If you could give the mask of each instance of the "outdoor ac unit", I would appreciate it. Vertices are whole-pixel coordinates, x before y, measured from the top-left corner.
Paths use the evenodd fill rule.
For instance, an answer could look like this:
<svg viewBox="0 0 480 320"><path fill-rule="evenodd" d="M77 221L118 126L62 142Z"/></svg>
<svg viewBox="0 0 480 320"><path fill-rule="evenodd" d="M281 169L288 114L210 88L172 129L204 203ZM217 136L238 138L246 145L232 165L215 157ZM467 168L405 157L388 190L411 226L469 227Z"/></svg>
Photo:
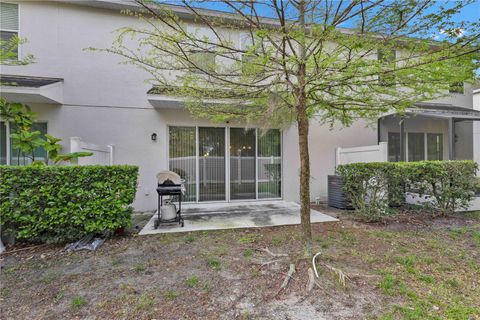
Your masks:
<svg viewBox="0 0 480 320"><path fill-rule="evenodd" d="M328 175L328 205L340 209L353 209L353 208L347 199L342 189L343 187L343 180L341 176L337 175Z"/></svg>

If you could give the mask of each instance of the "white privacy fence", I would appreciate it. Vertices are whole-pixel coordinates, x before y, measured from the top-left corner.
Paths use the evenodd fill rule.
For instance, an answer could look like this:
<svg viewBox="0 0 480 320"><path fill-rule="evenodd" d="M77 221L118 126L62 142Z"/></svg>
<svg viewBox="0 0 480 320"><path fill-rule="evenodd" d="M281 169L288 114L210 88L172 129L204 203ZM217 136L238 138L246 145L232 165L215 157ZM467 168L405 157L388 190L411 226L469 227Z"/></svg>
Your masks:
<svg viewBox="0 0 480 320"><path fill-rule="evenodd" d="M113 145L102 146L87 142L83 141L78 137L70 137L70 152L90 152L94 154L91 156L78 158L77 165L113 165L114 161L113 154Z"/></svg>
<svg viewBox="0 0 480 320"><path fill-rule="evenodd" d="M281 157L277 156L263 157L244 157L230 156L229 167L230 165L230 183L236 183L255 182L256 177L259 182L267 182L281 178ZM198 163L199 177L202 183L217 182L225 182L225 157L221 156L210 156L208 157L198 157ZM169 159L170 170L180 173L186 180L187 185L195 181L196 156L190 156L188 157L177 157ZM256 169L259 172L256 174Z"/></svg>
<svg viewBox="0 0 480 320"><path fill-rule="evenodd" d="M336 166L344 164L352 163L365 162L388 162L388 142L381 142L377 145L357 147L344 148L336 147Z"/></svg>

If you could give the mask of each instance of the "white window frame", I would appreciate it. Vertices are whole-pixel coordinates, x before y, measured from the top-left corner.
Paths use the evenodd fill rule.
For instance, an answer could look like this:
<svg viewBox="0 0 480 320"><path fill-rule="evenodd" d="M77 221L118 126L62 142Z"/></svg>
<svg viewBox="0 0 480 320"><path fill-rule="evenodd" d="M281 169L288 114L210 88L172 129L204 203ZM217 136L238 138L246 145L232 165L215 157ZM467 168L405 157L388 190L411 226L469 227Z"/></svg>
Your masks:
<svg viewBox="0 0 480 320"><path fill-rule="evenodd" d="M255 156L255 199L231 199L230 172L230 128L245 128L241 126L219 126L199 125L167 124L166 128L167 136L165 149L166 161L169 171L170 169L170 161L169 157L170 143L170 127L186 127L195 128L196 140L196 161L195 166L196 174L196 190L195 201L190 201L186 203L226 203L260 201L267 201L282 200L284 197L284 167L283 144L283 131L279 128L280 140L280 150L281 172L281 190L280 197L270 198L258 198L258 182L259 178L258 163L258 139L259 129L255 127L255 149L256 147ZM225 128L225 200L207 201L199 201L199 145L199 127L210 127Z"/></svg>
<svg viewBox="0 0 480 320"><path fill-rule="evenodd" d="M16 33L18 38L21 39L22 39L21 27L21 15L20 8L21 8L19 3L15 3L6 1L2 1L3 3L15 5L17 6L17 12L18 18L17 16L18 24L17 30L9 29L1 29L0 27L0 31L12 32ZM20 61L22 57L22 47L20 44L17 48L17 61Z"/></svg>
<svg viewBox="0 0 480 320"><path fill-rule="evenodd" d="M408 147L409 138L408 137L408 133L423 133L424 147L424 160L427 161L431 159L428 159L428 140L427 135L430 134L438 134L442 136L442 145L443 143L443 138L444 134L441 132L423 132L409 131L405 131L405 136L406 134L405 141L405 153L406 161L409 162L413 162L409 160ZM442 153L442 159L444 158Z"/></svg>
<svg viewBox="0 0 480 320"><path fill-rule="evenodd" d="M11 165L11 139L10 134L11 136L10 126L10 122L8 121L0 120L1 123L2 121L5 125L6 131L6 161L5 165ZM45 124L46 126L46 132L48 135L48 121L37 121L34 123L38 123Z"/></svg>

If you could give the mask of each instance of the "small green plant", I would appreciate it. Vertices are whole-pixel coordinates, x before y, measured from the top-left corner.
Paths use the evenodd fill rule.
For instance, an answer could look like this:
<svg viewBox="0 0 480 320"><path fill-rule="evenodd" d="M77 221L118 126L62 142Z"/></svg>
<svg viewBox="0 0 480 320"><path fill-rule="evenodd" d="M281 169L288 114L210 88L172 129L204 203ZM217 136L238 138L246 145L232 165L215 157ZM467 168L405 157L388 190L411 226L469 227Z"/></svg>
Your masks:
<svg viewBox="0 0 480 320"><path fill-rule="evenodd" d="M449 278L451 279L446 279L444 282L446 285L452 288L458 288L460 287L460 283L457 279L453 278Z"/></svg>
<svg viewBox="0 0 480 320"><path fill-rule="evenodd" d="M480 231L474 231L472 234L472 238L475 244L479 247L480 247Z"/></svg>
<svg viewBox="0 0 480 320"><path fill-rule="evenodd" d="M114 257L111 262L112 266L112 267L116 267L120 265L121 264L121 260L119 258L115 257Z"/></svg>
<svg viewBox="0 0 480 320"><path fill-rule="evenodd" d="M211 284L207 282L205 282L202 287L203 290L207 292L209 292L211 289Z"/></svg>
<svg viewBox="0 0 480 320"><path fill-rule="evenodd" d="M353 245L357 243L357 240L354 234L348 231L341 229L340 228L339 232L341 236L342 240L343 241L351 245Z"/></svg>
<svg viewBox="0 0 480 320"><path fill-rule="evenodd" d="M194 235L189 233L189 234L186 235L184 239L184 242L187 243L191 243L195 241L195 237Z"/></svg>
<svg viewBox="0 0 480 320"><path fill-rule="evenodd" d="M138 273L141 273L145 271L146 269L145 265L141 263L136 263L133 268L134 271Z"/></svg>
<svg viewBox="0 0 480 320"><path fill-rule="evenodd" d="M191 288L196 287L198 285L199 281L198 277L195 275L193 275L185 280L186 285Z"/></svg>
<svg viewBox="0 0 480 320"><path fill-rule="evenodd" d="M433 276L429 275L421 275L417 278L423 282L430 284L434 283L435 280Z"/></svg>
<svg viewBox="0 0 480 320"><path fill-rule="evenodd" d="M166 299L171 300L175 300L179 295L177 291L176 293L176 291L172 289L169 289L165 291L164 294L163 294Z"/></svg>
<svg viewBox="0 0 480 320"><path fill-rule="evenodd" d="M78 295L74 297L71 302L71 308L74 309L79 309L87 305L87 300L83 297Z"/></svg>
<svg viewBox="0 0 480 320"><path fill-rule="evenodd" d="M239 238L238 241L239 244L250 244L255 242L256 241L256 237L253 235L246 235L244 236Z"/></svg>
<svg viewBox="0 0 480 320"><path fill-rule="evenodd" d="M219 260L214 257L209 257L208 256L207 261L208 266L215 270L220 270L221 268L221 264Z"/></svg>
<svg viewBox="0 0 480 320"><path fill-rule="evenodd" d="M283 239L279 237L273 236L271 239L271 243L273 246L277 246L281 245L281 244L283 241Z"/></svg>
<svg viewBox="0 0 480 320"><path fill-rule="evenodd" d="M244 250L243 255L244 257L248 258L253 256L253 250L250 248L248 248Z"/></svg>
<svg viewBox="0 0 480 320"><path fill-rule="evenodd" d="M378 285L378 286L385 294L393 296L394 295L398 294L401 290L403 293L405 288L403 282L395 277L393 274L389 273L384 273L382 278Z"/></svg>
<svg viewBox="0 0 480 320"><path fill-rule="evenodd" d="M154 305L154 300L152 296L146 293L142 293L138 298L135 307L136 310L144 310Z"/></svg>

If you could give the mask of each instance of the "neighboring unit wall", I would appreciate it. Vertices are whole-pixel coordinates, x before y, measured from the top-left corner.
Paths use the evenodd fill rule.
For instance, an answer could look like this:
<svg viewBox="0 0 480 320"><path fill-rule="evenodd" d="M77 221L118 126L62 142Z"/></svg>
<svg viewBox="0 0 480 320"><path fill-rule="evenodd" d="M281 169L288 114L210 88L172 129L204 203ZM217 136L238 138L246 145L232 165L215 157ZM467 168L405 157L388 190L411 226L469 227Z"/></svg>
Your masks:
<svg viewBox="0 0 480 320"><path fill-rule="evenodd" d="M336 166L344 164L354 163L363 162L361 163L374 162L388 162L388 144L385 142L381 142L377 145L366 146L358 147L344 148L340 148L340 147L336 149Z"/></svg>

